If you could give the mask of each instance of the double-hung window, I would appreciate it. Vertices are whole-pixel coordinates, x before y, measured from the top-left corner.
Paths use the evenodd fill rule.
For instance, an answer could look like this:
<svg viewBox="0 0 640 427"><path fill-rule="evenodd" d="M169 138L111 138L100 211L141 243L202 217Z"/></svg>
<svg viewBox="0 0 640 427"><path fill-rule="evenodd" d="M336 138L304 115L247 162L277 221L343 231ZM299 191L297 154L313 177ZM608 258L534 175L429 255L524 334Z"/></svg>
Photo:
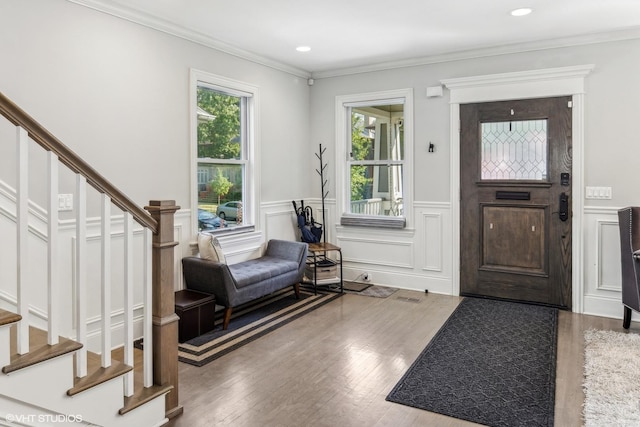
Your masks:
<svg viewBox="0 0 640 427"><path fill-rule="evenodd" d="M192 98L192 190L195 197L193 220L199 231L218 233L253 230L255 223L255 166L254 162L255 112L257 89L256 87L199 71L191 70Z"/></svg>
<svg viewBox="0 0 640 427"><path fill-rule="evenodd" d="M339 182L338 197L341 213L341 224L349 225L403 228L407 223L407 215L410 211L412 180L411 162L412 152L412 93L410 89L377 93L342 96L337 97L336 106L337 139L338 145L338 163L344 165L340 169L338 178Z"/></svg>

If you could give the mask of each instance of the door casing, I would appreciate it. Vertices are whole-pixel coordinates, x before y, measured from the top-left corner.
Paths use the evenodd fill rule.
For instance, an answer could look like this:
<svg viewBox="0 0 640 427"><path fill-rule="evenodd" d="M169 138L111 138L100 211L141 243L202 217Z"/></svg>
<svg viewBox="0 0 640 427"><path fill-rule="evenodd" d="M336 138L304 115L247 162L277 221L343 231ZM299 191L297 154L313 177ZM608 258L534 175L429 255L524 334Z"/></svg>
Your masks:
<svg viewBox="0 0 640 427"><path fill-rule="evenodd" d="M450 90L450 156L451 222L452 254L451 291L452 295L459 295L460 291L460 137L459 104L468 103L522 99L542 97L572 96L572 121L573 151L572 162L574 196L572 198L572 227L574 231L572 245L572 310L579 313L583 312L583 236L582 232L584 200L583 192L584 182L584 115L585 79L594 68L594 64L488 75L441 80L440 83Z"/></svg>

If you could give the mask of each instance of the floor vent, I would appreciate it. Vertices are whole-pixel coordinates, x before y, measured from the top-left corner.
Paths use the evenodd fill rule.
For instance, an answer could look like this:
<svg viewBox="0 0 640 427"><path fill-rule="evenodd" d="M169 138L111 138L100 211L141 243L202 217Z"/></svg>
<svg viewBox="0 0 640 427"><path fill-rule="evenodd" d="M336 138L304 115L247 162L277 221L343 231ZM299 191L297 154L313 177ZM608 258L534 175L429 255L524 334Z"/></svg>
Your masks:
<svg viewBox="0 0 640 427"><path fill-rule="evenodd" d="M421 300L417 298L412 298L399 296L395 298L401 301L415 303L420 303L421 301Z"/></svg>

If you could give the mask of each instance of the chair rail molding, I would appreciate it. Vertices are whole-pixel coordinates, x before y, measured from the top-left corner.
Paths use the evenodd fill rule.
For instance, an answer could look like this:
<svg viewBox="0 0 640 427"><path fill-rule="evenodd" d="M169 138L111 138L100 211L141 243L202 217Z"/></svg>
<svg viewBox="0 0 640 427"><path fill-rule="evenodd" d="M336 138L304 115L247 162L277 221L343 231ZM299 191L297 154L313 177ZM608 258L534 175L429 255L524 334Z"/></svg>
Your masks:
<svg viewBox="0 0 640 427"><path fill-rule="evenodd" d="M453 295L459 295L460 289L460 176L460 104L467 103L560 96L572 96L572 181L573 187L572 208L573 212L572 225L573 232L572 241L572 311L582 314L584 305L583 270L584 238L583 234L584 198L582 191L584 180L584 129L585 79L596 67L592 64L573 66L447 79L439 81L450 91L450 145L451 149L450 162L452 241L452 263Z"/></svg>

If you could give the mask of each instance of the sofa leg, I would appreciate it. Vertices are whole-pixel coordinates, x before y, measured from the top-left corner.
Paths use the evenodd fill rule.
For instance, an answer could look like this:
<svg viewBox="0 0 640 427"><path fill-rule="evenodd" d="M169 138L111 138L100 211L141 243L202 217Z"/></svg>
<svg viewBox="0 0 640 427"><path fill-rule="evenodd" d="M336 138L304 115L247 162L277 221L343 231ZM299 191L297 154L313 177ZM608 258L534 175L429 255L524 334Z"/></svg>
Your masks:
<svg viewBox="0 0 640 427"><path fill-rule="evenodd" d="M223 326L223 330L227 330L231 317L233 308L231 307L226 307L224 313Z"/></svg>
<svg viewBox="0 0 640 427"><path fill-rule="evenodd" d="M299 283L295 283L293 286L296 298L296 299L300 299L300 288Z"/></svg>
<svg viewBox="0 0 640 427"><path fill-rule="evenodd" d="M632 311L630 307L624 306L624 310L623 327L625 329L629 329L632 315Z"/></svg>

